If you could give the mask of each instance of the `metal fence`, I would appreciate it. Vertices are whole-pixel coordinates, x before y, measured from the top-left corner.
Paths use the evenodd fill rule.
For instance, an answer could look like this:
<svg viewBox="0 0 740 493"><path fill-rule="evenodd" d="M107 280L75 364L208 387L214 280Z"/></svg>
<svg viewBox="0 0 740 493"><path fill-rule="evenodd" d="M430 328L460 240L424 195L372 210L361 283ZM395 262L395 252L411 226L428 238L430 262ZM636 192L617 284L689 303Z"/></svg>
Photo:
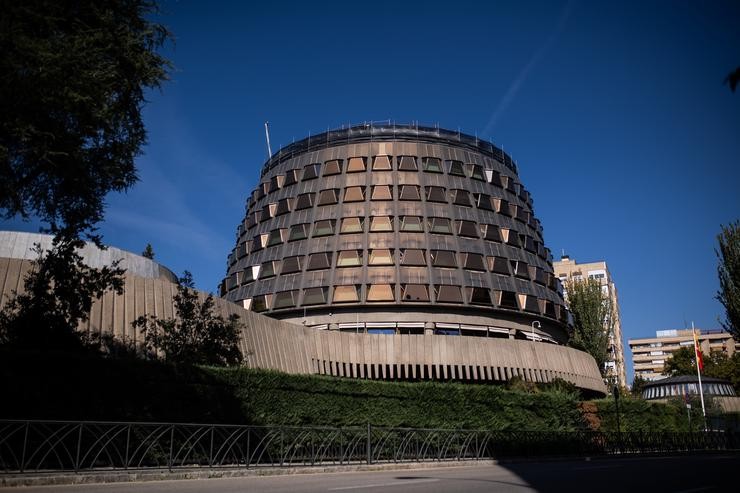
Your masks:
<svg viewBox="0 0 740 493"><path fill-rule="evenodd" d="M472 460L520 457L621 454L626 453L669 453L726 450L738 450L740 443L740 435L722 432L679 433L526 432L432 429L387 428L374 426L341 428L331 427L277 427L158 423L110 422L22 421L0 420L0 467L5 474L51 471L69 471L204 468L237 468L359 464L364 463Z"/></svg>

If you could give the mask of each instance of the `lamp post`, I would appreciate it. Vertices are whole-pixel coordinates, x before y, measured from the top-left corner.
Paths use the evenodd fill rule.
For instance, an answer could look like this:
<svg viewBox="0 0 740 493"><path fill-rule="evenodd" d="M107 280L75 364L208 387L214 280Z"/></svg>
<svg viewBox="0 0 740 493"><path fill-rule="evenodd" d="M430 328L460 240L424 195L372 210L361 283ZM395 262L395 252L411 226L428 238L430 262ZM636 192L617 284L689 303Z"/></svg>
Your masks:
<svg viewBox="0 0 740 493"><path fill-rule="evenodd" d="M535 339L535 328L540 329L541 329L541 323L538 321L536 320L531 323L532 333L532 340L534 343Z"/></svg>

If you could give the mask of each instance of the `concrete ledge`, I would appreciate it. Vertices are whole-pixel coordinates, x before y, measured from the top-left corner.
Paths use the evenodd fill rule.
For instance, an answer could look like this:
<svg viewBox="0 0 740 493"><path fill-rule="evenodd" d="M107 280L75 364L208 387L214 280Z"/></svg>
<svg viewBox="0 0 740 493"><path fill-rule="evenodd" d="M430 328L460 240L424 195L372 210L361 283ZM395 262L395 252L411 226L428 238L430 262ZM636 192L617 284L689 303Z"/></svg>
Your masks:
<svg viewBox="0 0 740 493"><path fill-rule="evenodd" d="M449 467L461 467L475 465L494 465L499 462L495 460L467 460L455 461L449 461L366 464L356 464L327 466L265 467L237 468L199 468L170 471L165 470L97 471L75 473L60 473L56 472L0 476L0 487L15 487L53 485L75 485L82 484L179 480L271 476L302 474L397 470L427 469Z"/></svg>

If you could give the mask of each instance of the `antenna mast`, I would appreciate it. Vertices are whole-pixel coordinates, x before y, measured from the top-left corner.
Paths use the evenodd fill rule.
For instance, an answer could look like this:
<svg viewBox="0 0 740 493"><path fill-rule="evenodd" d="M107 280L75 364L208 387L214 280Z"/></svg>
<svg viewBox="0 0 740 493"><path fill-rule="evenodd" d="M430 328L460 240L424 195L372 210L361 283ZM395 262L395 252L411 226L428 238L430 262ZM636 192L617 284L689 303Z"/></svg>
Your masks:
<svg viewBox="0 0 740 493"><path fill-rule="evenodd" d="M269 123L267 120L264 124L268 153L269 158L271 158L272 154L270 142L269 127Z"/></svg>

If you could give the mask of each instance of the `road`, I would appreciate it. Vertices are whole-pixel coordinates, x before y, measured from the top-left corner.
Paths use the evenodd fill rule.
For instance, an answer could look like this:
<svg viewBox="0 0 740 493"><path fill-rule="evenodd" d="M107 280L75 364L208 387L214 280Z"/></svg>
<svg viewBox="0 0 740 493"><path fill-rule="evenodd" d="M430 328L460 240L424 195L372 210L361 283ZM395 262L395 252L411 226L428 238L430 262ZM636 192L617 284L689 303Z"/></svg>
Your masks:
<svg viewBox="0 0 740 493"><path fill-rule="evenodd" d="M593 491L598 493L615 492L626 493L651 492L694 493L716 491L728 492L740 490L737 479L740 472L740 456L736 455L715 456L620 458L591 460L532 462L496 465L393 471L359 472L193 480L163 481L86 485L31 487L2 489L4 492L17 491L27 493L127 493L132 492L155 493L188 493L201 492L224 493L290 493L294 492L317 493L356 493L397 492L401 493L484 492L570 492Z"/></svg>

